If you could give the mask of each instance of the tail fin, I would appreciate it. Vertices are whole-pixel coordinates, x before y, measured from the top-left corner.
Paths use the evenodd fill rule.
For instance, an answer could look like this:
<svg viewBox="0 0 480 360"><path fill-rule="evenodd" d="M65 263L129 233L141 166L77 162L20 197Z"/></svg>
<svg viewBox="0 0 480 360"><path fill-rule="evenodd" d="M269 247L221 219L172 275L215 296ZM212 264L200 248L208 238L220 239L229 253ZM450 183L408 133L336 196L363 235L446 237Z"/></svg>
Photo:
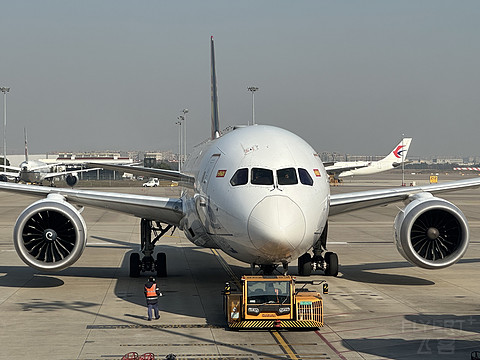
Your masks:
<svg viewBox="0 0 480 360"><path fill-rule="evenodd" d="M384 162L389 162L402 163L406 159L412 138L403 138L399 144L390 152L390 154L380 161Z"/></svg>
<svg viewBox="0 0 480 360"><path fill-rule="evenodd" d="M28 151L27 138L27 134L26 127L24 127L24 134L25 150L25 161L28 162Z"/></svg>
<svg viewBox="0 0 480 360"><path fill-rule="evenodd" d="M218 113L218 100L217 83L215 65L214 42L213 36L211 36L211 139L219 138L220 134Z"/></svg>

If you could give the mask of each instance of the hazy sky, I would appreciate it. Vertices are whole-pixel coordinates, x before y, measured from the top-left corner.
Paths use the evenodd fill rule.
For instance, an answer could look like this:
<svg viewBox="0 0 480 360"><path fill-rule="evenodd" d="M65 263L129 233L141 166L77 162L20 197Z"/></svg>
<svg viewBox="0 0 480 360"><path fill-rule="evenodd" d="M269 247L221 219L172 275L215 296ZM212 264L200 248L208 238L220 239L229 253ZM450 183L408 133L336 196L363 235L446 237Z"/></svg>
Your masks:
<svg viewBox="0 0 480 360"><path fill-rule="evenodd" d="M189 109L187 131L189 149L210 136L210 35L215 38L221 128L236 124L246 124L251 118L251 95L246 88L254 84L260 88L255 97L256 121L289 129L307 140L318 152L327 151L356 154L387 154L404 134L413 137L410 156L448 155L479 155L480 75L480 1L403 0L399 1L320 1L243 0L239 1L158 1L87 0L29 1L0 1L0 86L12 87L7 99L7 153L23 153L23 127L27 126L30 152L108 150L176 150L178 146L178 128L175 122L183 107Z"/></svg>

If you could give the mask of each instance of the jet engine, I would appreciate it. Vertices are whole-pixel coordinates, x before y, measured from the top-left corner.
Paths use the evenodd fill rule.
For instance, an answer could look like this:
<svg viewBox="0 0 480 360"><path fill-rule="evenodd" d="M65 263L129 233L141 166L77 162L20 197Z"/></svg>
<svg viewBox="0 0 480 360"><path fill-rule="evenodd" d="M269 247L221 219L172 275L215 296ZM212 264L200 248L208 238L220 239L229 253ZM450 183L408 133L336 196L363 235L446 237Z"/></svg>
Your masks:
<svg viewBox="0 0 480 360"><path fill-rule="evenodd" d="M77 184L78 180L78 176L75 174L68 174L65 178L66 183L71 187L75 186Z"/></svg>
<svg viewBox="0 0 480 360"><path fill-rule="evenodd" d="M45 199L39 200L28 207L22 212L15 223L13 236L15 248L20 258L28 265L41 271L56 271L65 269L75 263L82 254L86 244L87 235L85 222L77 209L58 194L51 194Z"/></svg>
<svg viewBox="0 0 480 360"><path fill-rule="evenodd" d="M403 257L414 265L428 269L439 269L447 267L455 263L464 255L469 243L469 230L466 218L460 209L448 201L435 197L430 192L413 195L411 202L396 216L394 226L394 239L398 250Z"/></svg>

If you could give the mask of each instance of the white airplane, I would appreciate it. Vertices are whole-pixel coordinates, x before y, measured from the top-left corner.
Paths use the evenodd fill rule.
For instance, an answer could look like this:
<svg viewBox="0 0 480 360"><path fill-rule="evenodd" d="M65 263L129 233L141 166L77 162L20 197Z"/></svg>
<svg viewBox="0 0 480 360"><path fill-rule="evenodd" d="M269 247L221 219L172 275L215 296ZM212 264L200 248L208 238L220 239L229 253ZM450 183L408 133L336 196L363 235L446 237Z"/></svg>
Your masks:
<svg viewBox="0 0 480 360"><path fill-rule="evenodd" d="M101 165L106 168L178 181L184 188L180 197L172 198L88 190L56 189L0 182L0 190L41 197L22 212L15 223L13 238L16 251L26 264L41 271L57 271L73 265L81 255L87 242L87 226L76 206L93 206L130 214L142 219L140 248L143 258L136 251L130 255L130 276L139 276L142 271L156 271L159 276L166 276L166 255L161 252L154 257L155 244L170 229L178 227L192 243L203 247L220 249L231 256L269 274L281 264L287 272L288 264L298 259L298 274L310 275L313 270L322 269L326 275L336 276L338 272L338 256L332 252L326 252L328 220L330 216L364 208L403 201L407 204L394 221L394 240L400 253L412 264L426 269L439 269L452 265L462 257L469 243L469 228L465 216L456 206L434 194L480 186L480 178L432 185L383 189L331 195L326 171L314 149L300 137L286 130L272 126L256 125L238 127L222 135L219 124L213 36L211 40L212 78L212 115L210 139L196 147L190 156L182 172L117 165Z"/></svg>
<svg viewBox="0 0 480 360"><path fill-rule="evenodd" d="M364 161L342 162L336 162L331 165L325 165L325 169L329 175L333 175L337 178L358 175L368 175L383 172L401 166L402 162L404 163L409 149L412 138L404 138L386 157L378 161Z"/></svg>
<svg viewBox="0 0 480 360"><path fill-rule="evenodd" d="M17 182L21 181L25 183L38 184L42 184L45 180L49 181L51 186L54 186L54 180L57 178L63 177L68 185L72 187L76 185L78 181L78 173L92 171L97 169L90 169L54 172L50 171L61 163L48 164L42 161L36 160L29 160L28 155L27 136L26 129L24 129L25 145L25 160L21 163L19 167L7 166L8 171L4 171L0 172L0 181L7 181L11 179Z"/></svg>

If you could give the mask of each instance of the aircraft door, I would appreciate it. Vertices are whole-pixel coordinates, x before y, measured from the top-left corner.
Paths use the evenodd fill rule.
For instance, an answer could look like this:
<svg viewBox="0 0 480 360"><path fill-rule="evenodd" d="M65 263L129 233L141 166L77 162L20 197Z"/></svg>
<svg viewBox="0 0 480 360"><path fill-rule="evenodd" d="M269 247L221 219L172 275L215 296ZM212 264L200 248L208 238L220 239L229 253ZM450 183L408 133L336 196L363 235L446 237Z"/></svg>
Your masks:
<svg viewBox="0 0 480 360"><path fill-rule="evenodd" d="M210 159L208 164L202 176L201 185L202 189L206 194L207 192L208 186L211 180L211 178L212 172L214 168L220 157L220 154L213 154Z"/></svg>
<svg viewBox="0 0 480 360"><path fill-rule="evenodd" d="M215 217L210 207L210 200L207 194L208 187L212 177L212 173L214 168L220 157L220 153L212 155L206 168L202 175L201 182L201 187L203 194L196 195L196 207L199 218L201 222L204 226L207 233L212 234L215 232L215 224L216 222Z"/></svg>

